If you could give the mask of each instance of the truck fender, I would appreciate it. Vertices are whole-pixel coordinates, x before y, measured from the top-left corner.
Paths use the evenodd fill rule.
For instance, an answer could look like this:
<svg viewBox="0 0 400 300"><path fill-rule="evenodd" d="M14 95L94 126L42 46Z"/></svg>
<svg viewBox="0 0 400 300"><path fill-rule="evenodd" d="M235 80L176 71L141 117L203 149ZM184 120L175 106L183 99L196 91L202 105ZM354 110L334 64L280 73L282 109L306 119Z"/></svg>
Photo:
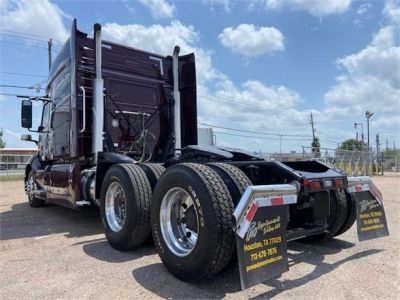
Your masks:
<svg viewBox="0 0 400 300"><path fill-rule="evenodd" d="M127 156L116 153L108 152L99 152L98 154L98 158L96 170L96 177L95 191L95 195L96 199L100 198L101 189L102 185L105 175L110 167L115 164L126 163L133 163L137 162L133 159Z"/></svg>
<svg viewBox="0 0 400 300"><path fill-rule="evenodd" d="M27 163L27 164L25 168L25 180L26 180L30 172L32 171L34 175L40 170L44 170L45 166L43 162L40 159L39 155L37 154L36 154L32 156L31 157Z"/></svg>

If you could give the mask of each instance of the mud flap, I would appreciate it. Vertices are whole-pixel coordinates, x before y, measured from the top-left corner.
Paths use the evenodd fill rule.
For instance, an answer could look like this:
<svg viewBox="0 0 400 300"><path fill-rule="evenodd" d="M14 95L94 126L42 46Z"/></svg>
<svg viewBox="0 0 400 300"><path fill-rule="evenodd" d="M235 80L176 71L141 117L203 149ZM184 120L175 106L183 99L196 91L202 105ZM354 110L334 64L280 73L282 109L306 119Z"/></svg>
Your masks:
<svg viewBox="0 0 400 300"><path fill-rule="evenodd" d="M357 232L359 241L369 240L381 237L388 236L389 234L383 203L383 198L381 193L373 183L370 177L366 176L361 177L348 177L348 184L347 192L355 199L357 212Z"/></svg>
<svg viewBox="0 0 400 300"><path fill-rule="evenodd" d="M288 209L288 204L293 204L297 202L297 186L286 184L281 185L249 186L245 191L236 208L233 215L235 227L237 251L241 284L241 288L244 289L265 281L272 278L278 277L283 273L288 271L287 242L286 232L289 214Z"/></svg>

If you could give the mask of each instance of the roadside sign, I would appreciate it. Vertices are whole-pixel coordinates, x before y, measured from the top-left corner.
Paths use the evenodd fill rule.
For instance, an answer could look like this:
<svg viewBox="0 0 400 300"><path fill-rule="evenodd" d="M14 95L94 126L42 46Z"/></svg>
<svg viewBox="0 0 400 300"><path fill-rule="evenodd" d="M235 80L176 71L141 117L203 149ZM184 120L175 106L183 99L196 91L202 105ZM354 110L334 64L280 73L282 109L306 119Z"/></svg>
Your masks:
<svg viewBox="0 0 400 300"><path fill-rule="evenodd" d="M236 241L240 275L241 284L242 290L249 287L272 278L278 277L284 272L288 271L287 244L286 232L288 216L288 205L282 205L259 207L254 203L247 216L249 222L249 226L246 233L243 238L236 234Z"/></svg>

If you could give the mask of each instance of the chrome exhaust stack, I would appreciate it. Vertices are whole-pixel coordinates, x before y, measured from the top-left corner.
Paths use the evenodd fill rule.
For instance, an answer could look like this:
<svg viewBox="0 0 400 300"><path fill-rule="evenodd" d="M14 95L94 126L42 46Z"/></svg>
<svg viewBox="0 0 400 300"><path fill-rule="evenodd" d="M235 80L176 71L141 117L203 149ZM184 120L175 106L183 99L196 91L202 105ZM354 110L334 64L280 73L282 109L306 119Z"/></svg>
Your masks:
<svg viewBox="0 0 400 300"><path fill-rule="evenodd" d="M179 46L175 46L173 54L173 87L174 109L174 133L175 135L174 156L177 160L180 157L181 153L181 104L179 88L179 54L180 50Z"/></svg>
<svg viewBox="0 0 400 300"><path fill-rule="evenodd" d="M93 86L94 90L93 97L93 113L92 146L92 150L94 157L95 163L97 160L97 153L103 151L103 144L104 112L104 96L103 92L104 88L104 82L102 78L102 48L101 29L101 25L96 23L94 26L95 57L95 66L96 76L94 80Z"/></svg>

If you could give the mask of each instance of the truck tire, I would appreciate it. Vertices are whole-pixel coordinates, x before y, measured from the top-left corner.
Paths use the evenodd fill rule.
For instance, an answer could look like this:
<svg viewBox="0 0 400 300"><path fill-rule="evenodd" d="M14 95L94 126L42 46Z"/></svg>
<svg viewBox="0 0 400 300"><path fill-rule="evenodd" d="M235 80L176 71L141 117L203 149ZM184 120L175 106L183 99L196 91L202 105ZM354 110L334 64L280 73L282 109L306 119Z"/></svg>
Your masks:
<svg viewBox="0 0 400 300"><path fill-rule="evenodd" d="M209 278L221 271L228 265L234 251L235 243L231 219L233 211L233 203L228 188L218 174L208 166L194 163L176 164L168 168L157 184L153 194L151 217L153 239L161 259L168 270L180 280L193 282Z"/></svg>
<svg viewBox="0 0 400 300"><path fill-rule="evenodd" d="M245 190L248 186L252 185L252 183L245 173L235 166L224 163L209 163L208 166L218 173L225 183L227 185L235 207L238 203Z"/></svg>
<svg viewBox="0 0 400 300"><path fill-rule="evenodd" d="M328 227L329 232L324 233L315 235L300 239L300 241L305 242L311 242L311 243L315 242L324 241L332 238L337 235L340 230L342 229L345 224L348 212L347 201L345 194L340 191L342 190L334 190L330 191L330 195L331 199L330 204L330 214L327 221Z"/></svg>
<svg viewBox="0 0 400 300"><path fill-rule="evenodd" d="M32 175L32 171L31 170L25 180L25 191L27 192L29 205L34 208L39 207L41 207L45 205L45 201L36 197L33 193L35 183L33 173Z"/></svg>
<svg viewBox="0 0 400 300"><path fill-rule="evenodd" d="M151 186L144 171L138 165L128 163L113 165L107 172L104 179L101 191L100 202L100 209L102 221L105 228L105 234L107 239L111 246L119 250L130 250L140 245L149 237L150 231L150 210Z"/></svg>
<svg viewBox="0 0 400 300"><path fill-rule="evenodd" d="M140 163L139 165L143 170L145 172L150 184L153 191L158 180L163 173L166 169L161 164L149 163Z"/></svg>
<svg viewBox="0 0 400 300"><path fill-rule="evenodd" d="M347 215L344 223L342 227L335 235L336 236L343 234L351 228L355 222L357 218L356 207L356 203L354 197L343 189L337 191L340 193L341 197L345 197L346 198L347 206Z"/></svg>

